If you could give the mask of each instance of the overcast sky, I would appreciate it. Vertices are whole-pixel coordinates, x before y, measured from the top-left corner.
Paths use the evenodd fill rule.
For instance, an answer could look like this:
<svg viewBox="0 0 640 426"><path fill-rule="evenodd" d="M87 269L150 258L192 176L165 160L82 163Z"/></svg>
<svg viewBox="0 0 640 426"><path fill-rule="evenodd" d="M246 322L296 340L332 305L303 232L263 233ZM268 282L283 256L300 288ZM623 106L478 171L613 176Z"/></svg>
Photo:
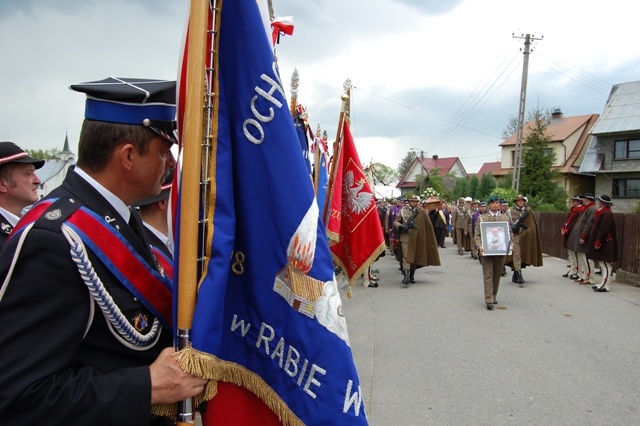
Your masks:
<svg viewBox="0 0 640 426"><path fill-rule="evenodd" d="M282 38L276 49L283 84L288 94L294 66L300 72L299 102L306 106L313 129L319 124L334 140L344 80L352 80L352 130L362 163L379 162L395 168L410 149L423 150L426 156L459 157L468 172L476 172L484 162L498 161L502 134L510 119L517 116L522 75L523 39L511 37L530 33L543 40L535 41L529 63L527 108L560 108L565 116L601 113L612 85L637 80L640 76L640 51L635 46L636 14L627 0L540 0L529 2L510 0L272 0L276 16L294 16L295 34ZM0 140L11 140L25 148L61 148L67 131L72 151L76 152L85 96L67 89L70 84L113 76L175 79L187 12L188 0L1 0L0 13Z"/></svg>

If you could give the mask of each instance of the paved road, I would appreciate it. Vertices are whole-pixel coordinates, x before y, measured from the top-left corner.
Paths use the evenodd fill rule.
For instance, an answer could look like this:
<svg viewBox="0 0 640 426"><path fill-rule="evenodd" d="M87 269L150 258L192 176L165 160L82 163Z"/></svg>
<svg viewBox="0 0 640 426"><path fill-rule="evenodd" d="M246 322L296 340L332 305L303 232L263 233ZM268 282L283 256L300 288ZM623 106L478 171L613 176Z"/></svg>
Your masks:
<svg viewBox="0 0 640 426"><path fill-rule="evenodd" d="M611 293L594 293L591 288L561 277L567 270L565 261L545 256L543 267L524 269L525 286L512 285L510 274L501 281L497 309L487 311L484 303L480 264L467 254L460 257L448 238L446 249L440 249L442 266L418 269L415 283L403 289L397 262L388 254L373 265L381 279L379 288L353 287L353 298L343 296L343 305L347 319L352 347L370 424L374 426L453 425L640 425L640 288L613 283Z"/></svg>

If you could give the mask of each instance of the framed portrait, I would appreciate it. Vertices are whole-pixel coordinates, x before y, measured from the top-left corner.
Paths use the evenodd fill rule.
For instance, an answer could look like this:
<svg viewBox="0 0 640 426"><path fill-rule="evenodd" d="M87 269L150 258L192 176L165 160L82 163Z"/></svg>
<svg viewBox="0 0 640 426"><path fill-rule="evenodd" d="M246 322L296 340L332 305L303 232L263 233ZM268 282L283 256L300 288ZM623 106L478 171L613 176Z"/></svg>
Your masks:
<svg viewBox="0 0 640 426"><path fill-rule="evenodd" d="M481 222L480 226L482 245L485 256L506 256L509 252L510 245L509 222Z"/></svg>

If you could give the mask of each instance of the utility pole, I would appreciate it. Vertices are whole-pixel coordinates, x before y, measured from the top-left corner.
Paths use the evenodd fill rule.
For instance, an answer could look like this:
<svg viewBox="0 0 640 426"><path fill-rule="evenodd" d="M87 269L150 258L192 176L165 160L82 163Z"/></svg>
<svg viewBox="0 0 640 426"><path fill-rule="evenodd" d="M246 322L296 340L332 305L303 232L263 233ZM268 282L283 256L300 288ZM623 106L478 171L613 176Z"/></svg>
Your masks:
<svg viewBox="0 0 640 426"><path fill-rule="evenodd" d="M514 167L512 187L517 192L519 191L521 164L522 160L523 129L525 113L527 82L529 56L531 49L531 44L532 40L542 40L543 37L537 38L533 35L527 34L524 36L516 36L512 34L513 38L525 38L523 54L523 66L521 88L517 126L516 143L516 148L514 162Z"/></svg>

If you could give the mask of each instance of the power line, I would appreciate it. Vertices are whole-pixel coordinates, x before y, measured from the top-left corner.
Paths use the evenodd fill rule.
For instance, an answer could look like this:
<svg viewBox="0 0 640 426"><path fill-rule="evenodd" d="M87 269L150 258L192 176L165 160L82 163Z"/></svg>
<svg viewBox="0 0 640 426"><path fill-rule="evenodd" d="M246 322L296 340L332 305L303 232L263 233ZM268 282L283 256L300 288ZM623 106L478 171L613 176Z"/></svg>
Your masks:
<svg viewBox="0 0 640 426"><path fill-rule="evenodd" d="M592 90L597 93L605 95L609 94L612 84L593 75L568 62L562 63L557 60L547 57L546 55L540 54L540 55L547 63L548 67L552 70L565 77Z"/></svg>
<svg viewBox="0 0 640 426"><path fill-rule="evenodd" d="M482 96L474 105L474 109L470 110L463 118L463 123L467 122L477 114L491 98L504 84L508 79L508 78L517 68L518 64L516 63L507 74L500 82L498 86L489 94L489 90L499 81L498 78L502 77L507 69L503 69L503 71ZM451 129L441 140L437 141L428 148L432 149L443 143L457 133L461 127L465 127L459 122L456 127ZM482 104L478 104L483 100Z"/></svg>
<svg viewBox="0 0 640 426"><path fill-rule="evenodd" d="M429 116L438 120L451 123L451 121L442 118L435 115L416 108L388 98L370 91L360 88L361 87L352 86L352 88L362 91L370 95L381 99L394 104L403 108L408 109L423 115ZM473 132L485 135L494 138L498 139L502 139L501 137L490 134L468 127L461 125L458 126Z"/></svg>
<svg viewBox="0 0 640 426"><path fill-rule="evenodd" d="M511 65L517 56L513 54L509 64L505 66L504 64L509 57L507 54L494 71L491 77L486 80L480 92L478 88L482 82L481 79L472 93L454 116L452 120L454 123L446 127L435 137L432 148L438 145L454 134L459 129L458 125L468 122L474 116L477 111L476 107L481 100L486 96L489 91L498 81L504 74L505 70ZM496 76L499 70L501 70L500 74ZM494 91L487 100L496 92ZM501 87L504 81L497 87ZM512 70L509 75L514 71ZM493 78L493 81L489 84Z"/></svg>

